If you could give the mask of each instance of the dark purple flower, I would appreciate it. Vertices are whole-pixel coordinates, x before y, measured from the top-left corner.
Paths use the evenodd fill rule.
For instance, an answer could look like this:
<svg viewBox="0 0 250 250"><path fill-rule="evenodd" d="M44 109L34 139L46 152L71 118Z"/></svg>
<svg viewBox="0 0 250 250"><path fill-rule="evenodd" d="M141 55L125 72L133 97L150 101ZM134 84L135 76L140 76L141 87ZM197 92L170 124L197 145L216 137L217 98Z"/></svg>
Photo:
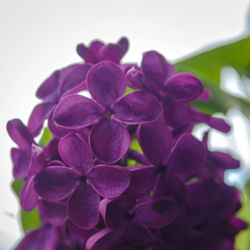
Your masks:
<svg viewBox="0 0 250 250"><path fill-rule="evenodd" d="M42 127L44 121L49 118L50 114L53 113L56 104L59 102L60 98L68 92L72 93L77 92L86 88L86 84L84 81L86 77L88 71L92 65L90 64L74 64L60 70L55 71L49 78L44 81L37 91L36 95L38 98L43 100L43 102L35 106L29 118L28 124L28 128L34 136L38 135Z"/></svg>
<svg viewBox="0 0 250 250"><path fill-rule="evenodd" d="M166 122L177 130L175 133L179 136L180 132L190 132L196 123L205 123L212 127L225 133L230 130L230 126L223 121L222 119L214 118L210 115L202 113L190 106L189 101L196 99L196 98L205 101L209 99L210 95L208 91L203 89L202 83L195 76L188 73L175 73L175 69L173 65L169 64L162 55L155 51L151 51L144 54L142 59L141 68L134 66L127 71L127 75L130 82L129 86L136 89L142 89L151 93L157 97L163 104L164 116Z"/></svg>
<svg viewBox="0 0 250 250"><path fill-rule="evenodd" d="M150 200L137 205L135 198L125 197L121 197L114 200L107 199L103 199L100 204L100 211L105 220L105 224L109 229L104 229L97 233L91 236L87 242L87 249L91 250L98 249L105 249L114 245L120 242L125 241L133 245L141 247L146 247L153 243L153 237L151 232L148 227L157 228L165 226L173 221L178 213L178 206L176 202L169 197L163 198L156 200Z"/></svg>
<svg viewBox="0 0 250 250"><path fill-rule="evenodd" d="M130 181L129 172L127 169L117 166L100 165L92 167L92 157L88 147L87 143L76 134L68 134L60 140L58 147L60 156L69 167L63 166L50 166L41 171L35 178L35 188L37 192L44 200L51 201L60 201L70 196L67 203L67 211L70 219L76 224L86 229L91 229L97 225L99 216L98 208L100 199L99 195L108 198L114 198L120 196L125 191L128 186Z"/></svg>
<svg viewBox="0 0 250 250"><path fill-rule="evenodd" d="M70 95L62 99L56 109L54 117L56 123L62 127L73 129L78 129L92 125L94 125L91 130L89 138L91 149L97 158L106 163L113 163L119 160L128 150L130 143L130 137L126 127L122 124L141 124L150 122L159 119L161 112L161 107L155 97L146 92L141 91L135 92L122 96L126 89L126 79L125 75L116 64L106 61L94 65L87 75L87 87L94 100L78 95Z"/></svg>
<svg viewBox="0 0 250 250"><path fill-rule="evenodd" d="M55 250L55 248L58 242L59 238L56 228L48 224L43 224L40 228L33 231L28 232L16 248L15 250L46 250Z"/></svg>
<svg viewBox="0 0 250 250"><path fill-rule="evenodd" d="M137 132L137 137L143 152L147 158L154 166L155 171L154 175L157 182L154 195L155 197L159 197L169 195L174 196L181 205L185 200L186 189L184 184L178 176L179 175L189 175L191 176L197 172L205 163L206 156L204 144L196 139L196 138L189 134L183 134L175 143L167 125L162 121L157 121L149 124L139 125ZM145 176L141 181L142 184L145 180ZM151 186L152 188L152 181Z"/></svg>
<svg viewBox="0 0 250 250"><path fill-rule="evenodd" d="M102 42L97 40L92 42L91 43L88 48L83 44L79 44L76 49L79 56L81 56L85 61L86 62L95 64L101 61L107 60L112 61L116 63L120 63L120 61L126 52L128 48L128 41L126 38L122 38L116 43L118 44L108 44L106 45Z"/></svg>
<svg viewBox="0 0 250 250"><path fill-rule="evenodd" d="M18 148L12 148L11 151L11 157L13 161L14 166L13 170L13 174L15 179L21 179L25 177L26 177L27 170L29 166L29 164L31 157L31 148L33 143L35 143L32 136L27 127L23 124L21 120L17 119L12 119L14 120L10 120L7 124L7 130L9 134L12 139L18 146Z"/></svg>
<svg viewBox="0 0 250 250"><path fill-rule="evenodd" d="M10 136L17 145L11 152L14 168L14 178L25 180L19 196L22 209L27 212L31 211L37 206L41 221L41 227L27 233L16 249L21 250L77 250L81 249L94 250L140 249L151 250L233 250L236 235L247 226L245 222L235 216L241 206L240 195L236 188L224 184L224 170L239 168L239 162L228 154L209 150L207 144L208 132L205 132L202 143L192 135L193 126L201 122L223 132L228 132L231 128L225 121L204 113L193 107L191 101L195 99L206 101L210 98L210 93L204 89L199 79L188 73L176 73L174 66L168 63L162 55L155 51L144 53L140 68L133 64L119 64L128 47L127 38L122 38L115 44L105 44L99 41L92 42L89 47L78 45L77 52L85 60L85 64L75 64L54 72L38 89L37 97L43 101L35 107L30 117L27 128L18 118L8 122L7 129ZM33 137L38 135L46 118L52 137L46 145L38 145ZM83 90L89 90L92 99L76 94ZM135 89L132 93L124 95L128 87Z"/></svg>

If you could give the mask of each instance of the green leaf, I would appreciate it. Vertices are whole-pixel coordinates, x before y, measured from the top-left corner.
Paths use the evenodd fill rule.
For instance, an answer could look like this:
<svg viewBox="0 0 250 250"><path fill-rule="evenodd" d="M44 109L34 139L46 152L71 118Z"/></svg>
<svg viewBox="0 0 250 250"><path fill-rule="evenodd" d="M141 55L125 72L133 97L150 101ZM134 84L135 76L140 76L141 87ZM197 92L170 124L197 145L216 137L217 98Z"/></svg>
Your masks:
<svg viewBox="0 0 250 250"><path fill-rule="evenodd" d="M24 180L22 179L18 180L14 180L11 185L12 189L16 195L18 198L19 196L19 194L22 187L24 183Z"/></svg>
<svg viewBox="0 0 250 250"><path fill-rule="evenodd" d="M234 68L239 74L241 76L246 75L244 76L250 77L250 36L245 38L201 53L191 57L178 62L175 65L178 72L189 72L194 74L201 79L204 84L205 88L211 91L212 97L210 101L206 102L202 102L196 101L192 103L196 106L205 112L212 114L216 112L221 112L225 113L231 108L237 108L241 110L249 119L250 117L250 101L242 98L238 98L227 93L223 91L219 88L220 82L220 76L221 70L225 67L229 66Z"/></svg>
<svg viewBox="0 0 250 250"><path fill-rule="evenodd" d="M248 181L246 184L242 193L242 207L238 213L238 217L244 220L250 225L250 180L248 180ZM236 241L236 249L239 250L249 250L250 248L250 228L247 228L247 229L243 231L237 236Z"/></svg>
<svg viewBox="0 0 250 250"><path fill-rule="evenodd" d="M220 75L221 69L227 66L231 66L238 72L240 76L244 75L250 78L250 36L242 39L207 51L183 60L176 63L177 71L186 71L194 73L196 75L201 76L208 81L215 83L218 85L220 84Z"/></svg>
<svg viewBox="0 0 250 250"><path fill-rule="evenodd" d="M142 150L137 139L133 138L131 142L130 148L133 150L138 151L136 152L142 153Z"/></svg>
<svg viewBox="0 0 250 250"><path fill-rule="evenodd" d="M45 128L42 135L40 140L39 142L39 146L43 147L48 144L48 143L52 137L52 135L48 128Z"/></svg>
<svg viewBox="0 0 250 250"><path fill-rule="evenodd" d="M41 223L38 211L38 209L36 208L30 212L25 212L25 211L21 209L21 221L23 230L26 234L27 231L33 230L39 227Z"/></svg>

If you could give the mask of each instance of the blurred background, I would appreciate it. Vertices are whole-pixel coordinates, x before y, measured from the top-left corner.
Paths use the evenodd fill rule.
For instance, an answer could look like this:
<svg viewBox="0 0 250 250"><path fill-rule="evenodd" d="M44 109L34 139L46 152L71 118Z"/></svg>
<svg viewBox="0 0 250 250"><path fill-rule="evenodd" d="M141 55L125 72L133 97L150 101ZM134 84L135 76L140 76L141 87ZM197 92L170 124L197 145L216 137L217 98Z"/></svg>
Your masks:
<svg viewBox="0 0 250 250"><path fill-rule="evenodd" d="M236 185L242 189L243 197L247 198L248 190L243 188L250 175L250 103L250 41L249 37L250 25L250 4L248 0L229 1L225 0L211 0L207 1L193 0L156 0L152 1L134 0L119 1L111 0L100 1L94 0L76 0L72 1L60 0L0 0L0 79L1 83L0 100L1 117L0 124L1 147L0 186L1 193L0 206L0 250L12 249L23 233L19 220L20 215L16 198L10 187L12 179L12 165L9 155L10 148L14 146L7 134L5 127L7 121L13 118L20 118L26 124L32 108L39 102L35 97L35 92L41 82L56 69L81 61L75 51L76 44L80 42L87 44L92 40L98 38L106 42L115 42L122 36L127 36L130 41L130 49L122 62L140 62L144 51L153 49L159 51L171 62L176 64L178 70L186 70L197 74L203 80L206 87L211 90L215 97L207 106L201 106L197 103L200 108L219 117L225 117L234 127L228 135L213 132L210 141L210 147L214 149L228 149L233 155L241 160L241 169L227 173L226 180L230 185ZM246 232L238 242L238 250L245 250L249 241ZM243 215L250 217L250 207L245 200ZM199 137L205 128L204 124L195 129L195 133Z"/></svg>

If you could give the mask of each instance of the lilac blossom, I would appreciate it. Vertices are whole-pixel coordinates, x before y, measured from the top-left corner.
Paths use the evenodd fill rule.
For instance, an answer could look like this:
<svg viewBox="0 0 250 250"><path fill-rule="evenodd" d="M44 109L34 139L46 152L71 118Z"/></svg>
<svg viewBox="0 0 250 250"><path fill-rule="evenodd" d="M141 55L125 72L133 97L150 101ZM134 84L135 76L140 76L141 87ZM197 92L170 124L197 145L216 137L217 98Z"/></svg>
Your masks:
<svg viewBox="0 0 250 250"><path fill-rule="evenodd" d="M143 91L138 91L122 96L126 89L126 84L127 80L124 74L116 64L108 61L97 63L88 73L87 78L87 87L93 99L94 100L78 95L70 95L62 99L55 111L54 117L56 124L64 128L77 129L93 125L89 136L89 140L91 148L96 157L102 161L108 163L113 163L119 160L128 150L130 143L130 137L124 124L141 124L150 122L159 119L161 114L161 107L155 96Z"/></svg>
<svg viewBox="0 0 250 250"><path fill-rule="evenodd" d="M219 131L228 132L231 128L225 121L204 113L193 107L191 101L196 99L207 101L211 95L196 76L185 72L177 73L174 66L166 61L162 55L155 51L144 52L141 67L131 64L122 64L121 60L128 48L128 39L122 38L115 44L106 44L97 40L92 42L88 47L82 44L77 45L77 53L84 59L85 63L77 63L54 72L39 88L36 95L43 101L33 109L27 127L18 118L8 122L7 131L18 147L11 150L14 178L24 180L19 198L22 209L28 213L37 207L41 221L40 227L27 233L17 246L16 250L118 250L134 250L138 249L153 250L209 250L234 249L235 236L248 225L235 215L241 206L240 195L236 188L224 184L224 174L227 169L234 169L240 167L240 162L224 152L211 151L207 144L209 132L205 132L202 142L192 135L192 130L195 125L202 122ZM45 120L49 120L47 125L53 137L43 146L39 145L37 136L41 131ZM80 95L81 90L89 91L91 99ZM128 86L132 92L127 94ZM138 143L136 150L133 143Z"/></svg>
<svg viewBox="0 0 250 250"><path fill-rule="evenodd" d="M95 64L101 61L108 60L116 63L120 63L120 61L124 55L127 51L129 44L128 45L128 40L126 38L122 38L116 43L118 44L111 44L111 43L106 45L102 42L98 40L93 41L89 46L90 47L87 47L83 44L78 44L76 49L79 56L83 58L85 62Z"/></svg>
<svg viewBox="0 0 250 250"><path fill-rule="evenodd" d="M207 124L213 128L217 129L223 132L227 132L231 129L222 119L215 118L210 115L202 113L190 105L189 102L195 99L198 99L202 101L206 101L209 99L210 95L208 91L203 89L203 85L199 79L193 75L188 73L175 73L175 68L172 64L168 63L162 55L155 51L151 51L144 53L143 58L141 63L141 67L133 66L127 70L127 75L130 82L129 86L136 89L142 89L151 93L157 97L163 103L164 118L167 123L175 129L177 135L186 131L190 132L195 124L202 122Z"/></svg>
<svg viewBox="0 0 250 250"><path fill-rule="evenodd" d="M98 222L99 216L98 208L99 206L100 195L107 198L114 198L119 196L125 191L128 186L130 181L129 172L127 169L118 166L98 165L93 167L91 156L87 143L78 136L78 135L70 133L61 139L58 145L59 154L64 161L69 167L63 166L50 166L39 172L34 181L34 186L36 191L44 200L51 201L59 201L70 196L70 197L67 203L67 210L69 218L76 224L86 229L91 229L95 227Z"/></svg>

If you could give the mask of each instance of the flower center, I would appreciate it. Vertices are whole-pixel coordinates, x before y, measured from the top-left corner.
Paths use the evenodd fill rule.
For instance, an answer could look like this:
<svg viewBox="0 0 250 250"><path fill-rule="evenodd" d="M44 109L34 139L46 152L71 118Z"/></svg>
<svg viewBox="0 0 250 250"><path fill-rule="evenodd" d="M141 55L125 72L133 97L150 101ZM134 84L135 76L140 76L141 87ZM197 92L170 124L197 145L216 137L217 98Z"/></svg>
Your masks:
<svg viewBox="0 0 250 250"><path fill-rule="evenodd" d="M112 114L112 113L108 111L108 113L107 111L104 117L108 120L110 120L110 118Z"/></svg>
<svg viewBox="0 0 250 250"><path fill-rule="evenodd" d="M159 164L158 167L158 171L156 171L160 173L163 174L167 171L168 167L168 166L163 164Z"/></svg>
<svg viewBox="0 0 250 250"><path fill-rule="evenodd" d="M85 183L86 183L87 179L87 175L82 175L80 178L81 181Z"/></svg>

